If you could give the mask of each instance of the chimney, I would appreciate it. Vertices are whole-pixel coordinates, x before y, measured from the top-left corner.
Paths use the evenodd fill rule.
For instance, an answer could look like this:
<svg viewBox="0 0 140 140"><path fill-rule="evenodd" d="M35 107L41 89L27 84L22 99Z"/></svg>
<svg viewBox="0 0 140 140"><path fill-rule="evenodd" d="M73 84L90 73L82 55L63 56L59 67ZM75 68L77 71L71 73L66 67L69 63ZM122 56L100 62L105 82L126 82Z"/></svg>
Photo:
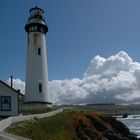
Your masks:
<svg viewBox="0 0 140 140"><path fill-rule="evenodd" d="M18 89L17 92L20 93L20 89Z"/></svg>
<svg viewBox="0 0 140 140"><path fill-rule="evenodd" d="M10 76L11 80L11 88L13 88L13 76Z"/></svg>

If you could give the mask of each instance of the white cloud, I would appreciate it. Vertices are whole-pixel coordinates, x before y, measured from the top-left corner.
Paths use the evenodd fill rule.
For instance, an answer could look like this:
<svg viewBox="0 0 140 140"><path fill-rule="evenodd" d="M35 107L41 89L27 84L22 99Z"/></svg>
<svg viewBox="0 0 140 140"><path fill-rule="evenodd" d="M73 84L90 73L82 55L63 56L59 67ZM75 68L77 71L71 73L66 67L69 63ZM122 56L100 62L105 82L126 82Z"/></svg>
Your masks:
<svg viewBox="0 0 140 140"><path fill-rule="evenodd" d="M133 62L133 61L126 52L122 51L114 55L113 55L107 58L102 57L98 55L94 57L91 61L89 66L82 79L75 78L67 80L55 80L49 81L49 93L53 103L59 104L64 103L64 104L89 103L131 103L140 102L140 63L136 62ZM18 79L14 79L14 87L17 89L21 89L22 92L24 92L25 83Z"/></svg>

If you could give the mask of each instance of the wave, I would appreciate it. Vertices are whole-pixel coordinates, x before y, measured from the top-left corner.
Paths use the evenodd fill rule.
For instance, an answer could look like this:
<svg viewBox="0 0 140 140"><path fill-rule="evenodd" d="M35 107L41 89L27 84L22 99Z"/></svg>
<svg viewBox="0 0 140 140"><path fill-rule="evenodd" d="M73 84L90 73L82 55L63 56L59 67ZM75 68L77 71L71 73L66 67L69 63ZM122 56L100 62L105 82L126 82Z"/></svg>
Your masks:
<svg viewBox="0 0 140 140"><path fill-rule="evenodd" d="M131 132L137 135L138 138L140 138L140 114L136 115L130 115L126 118L120 118L120 115L117 119L126 125L130 130L130 132Z"/></svg>

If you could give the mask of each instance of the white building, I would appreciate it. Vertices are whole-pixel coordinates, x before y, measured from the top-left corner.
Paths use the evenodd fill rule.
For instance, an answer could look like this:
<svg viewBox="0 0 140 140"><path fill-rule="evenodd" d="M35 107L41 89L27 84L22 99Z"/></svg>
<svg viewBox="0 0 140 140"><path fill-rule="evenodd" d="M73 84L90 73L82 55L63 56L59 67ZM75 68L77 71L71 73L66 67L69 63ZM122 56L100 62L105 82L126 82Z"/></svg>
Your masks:
<svg viewBox="0 0 140 140"><path fill-rule="evenodd" d="M27 33L28 39L27 55L26 74L26 82L25 95L25 99L26 103L31 104L44 104L46 105L51 104L49 100L48 93L48 70L47 65L46 46L46 33L48 32L48 28L44 17L44 11L41 9L37 7L30 9L30 16L29 16L27 24L25 25L25 29Z"/></svg>
<svg viewBox="0 0 140 140"><path fill-rule="evenodd" d="M9 116L18 115L19 111L19 99L20 99L24 96L17 90L16 90L2 81L0 79L0 116Z"/></svg>

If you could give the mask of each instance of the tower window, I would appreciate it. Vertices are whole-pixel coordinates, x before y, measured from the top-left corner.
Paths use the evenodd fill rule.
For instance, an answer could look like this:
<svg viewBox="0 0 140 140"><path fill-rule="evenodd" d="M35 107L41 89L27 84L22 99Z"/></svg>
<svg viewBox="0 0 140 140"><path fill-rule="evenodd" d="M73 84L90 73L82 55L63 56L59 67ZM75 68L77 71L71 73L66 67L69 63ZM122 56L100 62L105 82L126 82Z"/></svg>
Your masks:
<svg viewBox="0 0 140 140"><path fill-rule="evenodd" d="M33 25L31 28L31 31L35 30L34 29Z"/></svg>
<svg viewBox="0 0 140 140"><path fill-rule="evenodd" d="M31 31L31 27L30 26L29 31Z"/></svg>
<svg viewBox="0 0 140 140"><path fill-rule="evenodd" d="M38 48L38 55L41 55L41 48Z"/></svg>
<svg viewBox="0 0 140 140"><path fill-rule="evenodd" d="M42 85L43 84L39 83L39 91L41 94L42 90Z"/></svg>
<svg viewBox="0 0 140 140"><path fill-rule="evenodd" d="M34 30L37 31L37 26L34 26Z"/></svg>
<svg viewBox="0 0 140 140"><path fill-rule="evenodd" d="M43 30L44 31L42 27L41 26L41 31L43 34Z"/></svg>

